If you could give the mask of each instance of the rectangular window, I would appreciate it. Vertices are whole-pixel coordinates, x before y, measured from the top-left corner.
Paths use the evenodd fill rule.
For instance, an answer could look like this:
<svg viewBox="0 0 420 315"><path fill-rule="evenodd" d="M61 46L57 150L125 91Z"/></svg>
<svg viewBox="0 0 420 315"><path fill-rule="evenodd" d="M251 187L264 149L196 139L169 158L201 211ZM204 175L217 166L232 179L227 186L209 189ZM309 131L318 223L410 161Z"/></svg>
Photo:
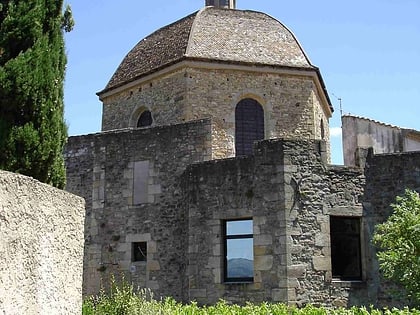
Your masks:
<svg viewBox="0 0 420 315"><path fill-rule="evenodd" d="M354 280L362 280L361 248L360 225L360 218L331 216L330 218L331 248L332 270L332 275L335 279L351 281Z"/></svg>
<svg viewBox="0 0 420 315"><path fill-rule="evenodd" d="M246 220L233 220L225 221L224 226L224 245L225 255L224 278L226 282L253 282L254 269L253 238L253 220L248 219Z"/></svg>
<svg viewBox="0 0 420 315"><path fill-rule="evenodd" d="M149 173L149 161L135 161L134 164L134 169L133 192L133 204L136 205L146 203L148 203L148 195Z"/></svg>
<svg viewBox="0 0 420 315"><path fill-rule="evenodd" d="M132 245L132 262L138 262L147 261L147 242L133 242Z"/></svg>

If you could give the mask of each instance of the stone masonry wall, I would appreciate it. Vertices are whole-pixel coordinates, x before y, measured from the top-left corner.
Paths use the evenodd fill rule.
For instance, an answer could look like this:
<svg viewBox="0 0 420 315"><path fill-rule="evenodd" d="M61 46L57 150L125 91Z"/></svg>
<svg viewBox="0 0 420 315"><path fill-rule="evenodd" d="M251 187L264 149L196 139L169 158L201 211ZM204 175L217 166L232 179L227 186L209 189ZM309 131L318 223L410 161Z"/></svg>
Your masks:
<svg viewBox="0 0 420 315"><path fill-rule="evenodd" d="M159 296L170 296L182 300L187 283L185 279L187 238L187 223L182 202L183 194L181 190L179 178L189 164L211 159L211 124L207 119L178 125L139 129L129 129L78 137L70 137L66 150L66 157L68 184L69 191L80 194L88 200L85 232L84 281L84 294L98 294L101 285L107 286L111 275L124 276L136 286L151 288ZM145 186L135 188L135 166L137 161L147 161L148 169L145 174L147 178ZM132 244L136 242L147 242L147 261L133 261ZM138 193L148 198L140 204L133 203ZM79 180L80 174L84 175L84 181Z"/></svg>
<svg viewBox="0 0 420 315"><path fill-rule="evenodd" d="M236 70L210 70L189 68L187 80L187 103L189 107L184 116L186 121L203 117L211 117L214 127L212 135L213 139L213 159L234 157L235 113L235 108L241 99L248 98L256 99L264 108L265 118L265 139L285 138L321 139L319 128L321 117L324 121L325 130L329 130L328 119L321 108L321 104L312 77L298 76L270 73L261 73Z"/></svg>
<svg viewBox="0 0 420 315"><path fill-rule="evenodd" d="M270 301L295 303L301 305L308 303L327 305L348 305L369 303L366 299L366 285L332 281L330 244L329 214L362 217L362 202L364 179L362 171L357 169L327 167L324 146L321 142L304 141L269 140L256 144L254 157L219 160L194 165L188 169L184 182L189 197L186 204L189 210L189 239L188 256L189 298L204 303L213 303L221 298L237 303ZM254 281L250 283L225 283L223 277L223 264L224 256L222 226L225 219L253 218L254 229Z"/></svg>
<svg viewBox="0 0 420 315"><path fill-rule="evenodd" d="M374 226L385 221L392 212L390 205L395 202L395 197L403 195L406 188L420 192L420 152L414 152L391 154L373 155L371 150L368 156L365 169L366 177L366 186L364 200L364 205L366 213L367 236L370 240L374 232ZM381 278L378 267L378 262L376 258L376 248L371 243L367 248L367 268L368 272L367 277L371 282L371 294L370 299L380 306L401 306L408 305L403 301L398 301L390 290L390 283L386 282Z"/></svg>
<svg viewBox="0 0 420 315"><path fill-rule="evenodd" d="M102 131L121 129L129 127L136 127L137 121L142 111L146 109L152 111L153 123L154 126L168 125L183 122L182 118L186 100L186 74L182 71L178 71L157 79L148 81L114 95L103 100ZM199 119L206 118L201 116Z"/></svg>
<svg viewBox="0 0 420 315"><path fill-rule="evenodd" d="M327 142L327 149L329 153L329 129L328 118L323 108L313 80L310 76L289 75L266 72L261 72L226 69L213 70L188 67L143 83L103 99L103 114L102 131L131 127L134 127L141 112L146 108L152 112L154 126L158 126L186 122L211 117L213 125L212 133L213 153L212 159L226 158L235 156L234 148L235 122L235 107L242 98L254 98L263 106L265 115L265 138L288 138L321 139L321 119L324 125L324 138Z"/></svg>
<svg viewBox="0 0 420 315"><path fill-rule="evenodd" d="M362 198L365 181L362 171L356 168L336 167L329 166L322 162L317 151L318 143L306 144L302 141L295 143L286 143L284 149L286 157L284 162L289 171L285 175L287 209L288 216L287 220L290 263L288 277L290 294L289 301L302 305L308 303L320 305L346 306L353 305L369 305L369 300L366 299L367 286L365 282L333 281L332 274L330 239L330 215L363 218Z"/></svg>
<svg viewBox="0 0 420 315"><path fill-rule="evenodd" d="M82 306L82 282L84 202L81 198L21 175L0 171L0 309L2 314L80 314Z"/></svg>

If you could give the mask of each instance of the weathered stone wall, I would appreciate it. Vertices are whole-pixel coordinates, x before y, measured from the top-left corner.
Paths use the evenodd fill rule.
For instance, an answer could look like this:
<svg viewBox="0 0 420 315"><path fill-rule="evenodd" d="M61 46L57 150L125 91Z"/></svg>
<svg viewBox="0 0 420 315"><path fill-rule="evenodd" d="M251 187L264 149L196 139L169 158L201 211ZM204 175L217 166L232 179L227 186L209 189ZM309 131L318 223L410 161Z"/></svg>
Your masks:
<svg viewBox="0 0 420 315"><path fill-rule="evenodd" d="M344 306L351 305L369 305L369 300L366 300L367 284L363 282L337 281L332 278L330 227L330 215L361 218L363 214L362 203L363 189L365 182L362 170L343 167L332 167L325 165L317 155L317 143L309 144L303 142L285 143L285 163L289 170L285 176L287 189L286 200L291 200L286 209L290 209L287 223L290 245L289 250L290 264L288 277L290 294L289 301L300 305L308 303L324 305Z"/></svg>
<svg viewBox="0 0 420 315"><path fill-rule="evenodd" d="M313 78L308 76L283 74L272 72L266 72L246 71L242 69L211 69L187 67L181 70L144 82L111 96L104 97L102 131L136 126L137 120L142 110L146 109L151 110L155 126L165 125L184 122L206 118L211 118L213 125L212 133L213 153L213 159L232 157L235 153L235 108L239 101L245 98L254 98L263 106L265 115L265 138L288 138L321 139L321 119L324 126L324 138L327 143L327 149L329 153L329 118L324 110Z"/></svg>
<svg viewBox="0 0 420 315"><path fill-rule="evenodd" d="M114 274L118 277L122 274L136 286L147 287L155 291L158 296L171 296L182 300L187 283L185 277L188 222L185 217L185 210L182 205L183 193L180 187L180 176L189 164L211 159L211 125L208 119L179 125L141 129L123 130L70 138L66 150L68 188L71 192L79 194L89 200L86 210L84 272L84 294L98 293L100 286L108 284L110 276ZM135 163L139 161L148 161L147 180L143 187L135 187ZM132 262L132 242L147 242L147 261ZM137 192L147 196L147 200L139 204L134 203Z"/></svg>
<svg viewBox="0 0 420 315"><path fill-rule="evenodd" d="M303 140L297 141L271 140L258 142L254 157L213 161L195 165L188 169L185 182L189 198L186 203L189 211L189 239L188 256L189 298L204 303L213 303L221 298L238 303L270 301L296 303L300 305L307 303L332 305L370 304L366 298L366 286L347 282L333 283L331 271L329 216L334 215L361 217L364 177L361 170L345 168L329 168L323 163L326 159L323 143ZM223 252L222 225L225 219L253 218L254 228L254 283L223 283Z"/></svg>
<svg viewBox="0 0 420 315"><path fill-rule="evenodd" d="M321 139L319 127L321 118L323 118L326 131L328 127L328 120L320 102L313 79L309 77L271 73L224 70L210 70L189 68L187 83L187 103L189 107L185 114L186 121L203 117L211 117L214 127L212 135L213 141L213 158L217 159L234 156L235 116L235 108L239 101L245 98L254 98L263 106L265 115L265 139L285 138Z"/></svg>
<svg viewBox="0 0 420 315"><path fill-rule="evenodd" d="M374 226L385 221L392 212L390 205L395 202L395 197L403 195L406 188L420 192L420 152L414 152L391 154L373 155L372 149L368 156L365 170L366 176L366 185L364 199L364 205L366 214L367 238L371 239L374 232ZM407 304L402 301L398 301L395 296L390 291L390 284L382 280L378 268L378 262L376 258L376 248L369 242L366 254L368 258L366 268L368 272L367 277L371 282L370 299L381 306L403 306Z"/></svg>
<svg viewBox="0 0 420 315"><path fill-rule="evenodd" d="M66 151L69 189L89 200L87 207L84 282L85 293L97 293L101 284L106 285L110 275L123 275L136 286L151 288L158 296L172 296L181 301L195 300L207 304L223 299L237 303L271 301L303 305L307 303L338 306L361 305L400 305L387 291L388 284L380 279L374 248L371 243L374 226L389 216L389 204L406 186L420 191L420 153L368 157L366 175L361 168L329 166L325 142L310 140L266 140L256 143L253 156L210 161L212 144L210 120L205 120L171 126L117 131L71 138ZM330 226L330 216L360 218L362 279L356 281L342 281L332 277ZM246 283L225 283L224 278L224 252L223 225L226 220L253 218L254 281ZM147 261L133 262L132 246L134 242L147 242ZM139 174L148 177L144 187L134 187ZM145 201L135 205L139 192ZM149 168L138 173L135 168L140 165Z"/></svg>
<svg viewBox="0 0 420 315"><path fill-rule="evenodd" d="M282 294L286 291L279 288L280 281L287 282L285 277L287 265L285 244L286 238L284 230L284 213L280 200L282 196L283 184L282 172L275 165L267 163L263 165L256 163L253 157L211 161L204 164L195 165L188 169L185 183L189 198L186 203L188 210L189 224L188 265L189 293L187 298L202 303L215 303L220 299L240 303L247 301L259 302L277 300L285 301ZM223 275L224 270L224 245L222 228L224 219L252 218L254 225L254 281L249 283L225 283ZM268 190L268 185L274 188ZM276 229L271 228L276 225Z"/></svg>
<svg viewBox="0 0 420 315"><path fill-rule="evenodd" d="M142 111L146 109L152 111L153 123L154 126L160 126L173 124L183 122L182 118L186 101L186 73L181 70L158 78L154 80L146 81L129 89L127 89L103 100L102 130L105 131L125 128L130 127L136 127L137 121ZM201 119L207 117L199 117Z"/></svg>
<svg viewBox="0 0 420 315"><path fill-rule="evenodd" d="M84 201L78 197L39 182L31 178L7 172L0 171L0 309L3 314L80 314L82 306L82 276Z"/></svg>

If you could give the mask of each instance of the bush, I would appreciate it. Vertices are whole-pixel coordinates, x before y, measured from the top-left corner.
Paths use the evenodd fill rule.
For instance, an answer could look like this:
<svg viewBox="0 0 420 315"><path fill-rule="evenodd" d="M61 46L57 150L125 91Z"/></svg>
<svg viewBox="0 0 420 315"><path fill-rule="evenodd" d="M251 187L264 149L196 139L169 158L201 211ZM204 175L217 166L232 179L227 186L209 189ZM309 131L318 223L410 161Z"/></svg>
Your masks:
<svg viewBox="0 0 420 315"><path fill-rule="evenodd" d="M408 298L412 300L413 305L420 306L420 198L418 193L410 190L406 190L404 195L396 198L396 203L392 204L393 212L386 222L376 226L376 230L374 236L374 243L380 247L380 251L377 254L381 270L386 278L392 280L405 288Z"/></svg>
<svg viewBox="0 0 420 315"><path fill-rule="evenodd" d="M154 300L150 291L145 289L135 292L132 286L125 281L118 285L114 279L112 279L110 292L107 294L103 289L97 297L91 297L85 300L83 304L82 314L85 315L420 315L420 311L405 309L401 310L395 309L382 311L371 308L369 310L363 307L354 307L347 309L342 308L338 309L331 309L309 305L303 308L299 308L282 304L277 304L263 303L258 305L250 303L243 306L229 304L225 301L220 301L216 305L206 306L198 306L196 302L185 305L177 302L171 298L167 298L161 301Z"/></svg>

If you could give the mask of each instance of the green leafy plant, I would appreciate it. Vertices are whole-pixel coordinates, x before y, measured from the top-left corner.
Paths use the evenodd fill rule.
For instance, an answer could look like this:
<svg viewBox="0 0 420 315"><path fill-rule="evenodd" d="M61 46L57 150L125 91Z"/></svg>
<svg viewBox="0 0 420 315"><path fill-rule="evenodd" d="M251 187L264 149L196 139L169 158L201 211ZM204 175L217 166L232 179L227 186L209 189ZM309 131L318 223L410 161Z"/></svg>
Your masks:
<svg viewBox="0 0 420 315"><path fill-rule="evenodd" d="M89 298L84 301L82 311L82 315L193 315L420 315L420 311L406 308L402 310L395 309L389 310L378 310L373 308L367 309L363 307L342 308L336 309L331 308L317 307L310 305L300 308L283 304L274 304L265 302L260 304L247 303L243 306L232 304L222 300L214 305L200 306L195 302L184 304L178 302L171 298L167 298L159 301L155 300L151 291L146 289L138 290L134 290L132 286L124 280L118 283L112 278L109 292L102 289L98 296Z"/></svg>
<svg viewBox="0 0 420 315"><path fill-rule="evenodd" d="M375 244L379 246L380 250L377 254L381 270L385 278L389 279L403 286L414 305L420 306L420 198L418 193L410 190L406 190L404 195L396 198L396 202L390 206L393 208L393 213L384 223L377 225L373 240Z"/></svg>

